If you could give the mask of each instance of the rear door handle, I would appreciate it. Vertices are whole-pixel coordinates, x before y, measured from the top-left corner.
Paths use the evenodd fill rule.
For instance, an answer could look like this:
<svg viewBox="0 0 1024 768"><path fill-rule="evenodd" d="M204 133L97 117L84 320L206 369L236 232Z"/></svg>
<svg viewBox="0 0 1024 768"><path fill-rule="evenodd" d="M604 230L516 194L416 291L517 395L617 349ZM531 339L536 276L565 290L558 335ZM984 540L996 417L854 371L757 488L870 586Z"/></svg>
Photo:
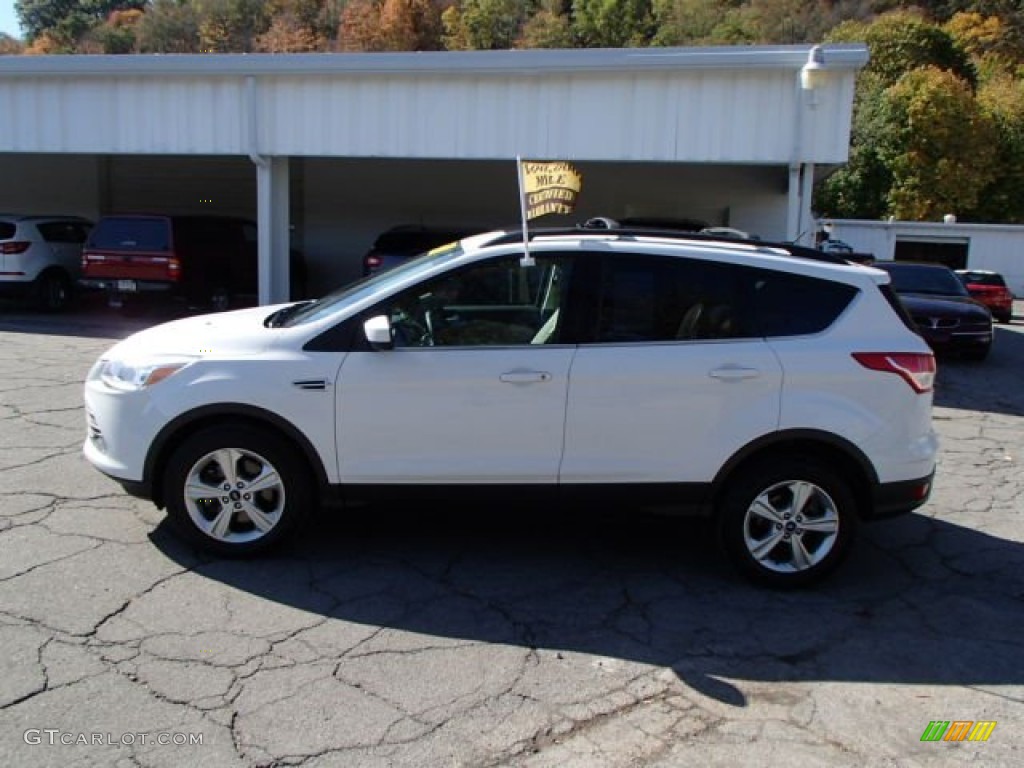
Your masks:
<svg viewBox="0 0 1024 768"><path fill-rule="evenodd" d="M500 374L500 381L505 383L520 384L537 383L549 381L553 376L548 372L540 371L510 371Z"/></svg>
<svg viewBox="0 0 1024 768"><path fill-rule="evenodd" d="M742 380L760 377L761 373L759 369L740 366L724 366L710 371L708 376L721 380Z"/></svg>

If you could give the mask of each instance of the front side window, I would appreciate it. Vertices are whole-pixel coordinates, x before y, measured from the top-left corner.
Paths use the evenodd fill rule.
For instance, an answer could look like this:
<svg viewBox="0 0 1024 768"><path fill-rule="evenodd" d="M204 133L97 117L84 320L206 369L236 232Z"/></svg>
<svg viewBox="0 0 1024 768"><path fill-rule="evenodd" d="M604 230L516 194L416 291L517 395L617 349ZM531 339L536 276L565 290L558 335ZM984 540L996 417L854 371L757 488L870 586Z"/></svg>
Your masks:
<svg viewBox="0 0 1024 768"><path fill-rule="evenodd" d="M570 257L536 256L534 266L522 266L518 257L512 256L475 264L446 274L398 294L372 313L386 315L391 323L396 347L438 347L499 346L559 343L564 301L572 264Z"/></svg>
<svg viewBox="0 0 1024 768"><path fill-rule="evenodd" d="M740 338L753 336L745 294L749 281L746 270L740 267L695 259L632 255L611 257L604 279L596 337L600 343L689 341Z"/></svg>

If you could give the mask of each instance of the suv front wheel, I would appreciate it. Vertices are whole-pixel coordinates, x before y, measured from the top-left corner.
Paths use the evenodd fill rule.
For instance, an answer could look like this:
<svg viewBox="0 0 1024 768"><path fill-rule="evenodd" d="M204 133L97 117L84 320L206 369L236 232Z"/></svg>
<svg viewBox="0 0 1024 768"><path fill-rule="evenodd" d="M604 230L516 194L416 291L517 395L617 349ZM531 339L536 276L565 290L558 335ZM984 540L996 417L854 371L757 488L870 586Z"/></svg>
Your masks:
<svg viewBox="0 0 1024 768"><path fill-rule="evenodd" d="M847 554L853 541L857 521L856 504L847 482L826 467L809 458L797 455L763 460L743 470L725 494L719 510L720 534L729 557L742 573L758 583L779 588L804 586L820 580L835 568Z"/></svg>
<svg viewBox="0 0 1024 768"><path fill-rule="evenodd" d="M272 433L256 426L242 425L208 427L187 438L173 453L166 467L164 490L169 517L182 533L201 548L219 555L242 556L264 551L281 541L296 527L315 499L309 472L296 451Z"/></svg>

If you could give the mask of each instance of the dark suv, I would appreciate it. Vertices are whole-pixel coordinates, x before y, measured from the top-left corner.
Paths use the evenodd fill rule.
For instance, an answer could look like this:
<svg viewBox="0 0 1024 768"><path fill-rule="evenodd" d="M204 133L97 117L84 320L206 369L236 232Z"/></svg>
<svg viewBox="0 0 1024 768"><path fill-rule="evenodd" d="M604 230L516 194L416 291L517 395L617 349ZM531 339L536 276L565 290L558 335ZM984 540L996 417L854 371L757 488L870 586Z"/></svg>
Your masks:
<svg viewBox="0 0 1024 768"><path fill-rule="evenodd" d="M182 298L191 305L209 307L218 310L255 303L257 292L257 223L244 218L224 216L133 215L102 216L92 231L82 252L83 285L108 291L113 306L121 306L126 297L149 293L160 293ZM304 278L301 258L294 251L291 255L293 295L302 295Z"/></svg>

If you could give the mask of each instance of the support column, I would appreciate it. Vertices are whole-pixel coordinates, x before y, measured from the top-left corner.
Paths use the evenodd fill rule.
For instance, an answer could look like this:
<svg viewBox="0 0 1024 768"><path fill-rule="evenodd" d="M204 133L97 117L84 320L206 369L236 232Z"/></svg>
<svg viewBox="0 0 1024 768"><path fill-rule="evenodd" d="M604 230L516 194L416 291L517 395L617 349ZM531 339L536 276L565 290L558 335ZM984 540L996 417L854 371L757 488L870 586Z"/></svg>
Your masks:
<svg viewBox="0 0 1024 768"><path fill-rule="evenodd" d="M258 268L258 298L261 305L288 302L290 295L289 266L290 259L289 157L264 157L257 166Z"/></svg>
<svg viewBox="0 0 1024 768"><path fill-rule="evenodd" d="M814 163L804 163L801 170L802 186L797 229L798 233L797 240L799 244L813 246L816 227L812 217L813 187L814 181Z"/></svg>
<svg viewBox="0 0 1024 768"><path fill-rule="evenodd" d="M789 168L787 195L787 211L786 240L794 243L799 234L801 202L801 184L800 173L801 169L799 165L793 164Z"/></svg>

